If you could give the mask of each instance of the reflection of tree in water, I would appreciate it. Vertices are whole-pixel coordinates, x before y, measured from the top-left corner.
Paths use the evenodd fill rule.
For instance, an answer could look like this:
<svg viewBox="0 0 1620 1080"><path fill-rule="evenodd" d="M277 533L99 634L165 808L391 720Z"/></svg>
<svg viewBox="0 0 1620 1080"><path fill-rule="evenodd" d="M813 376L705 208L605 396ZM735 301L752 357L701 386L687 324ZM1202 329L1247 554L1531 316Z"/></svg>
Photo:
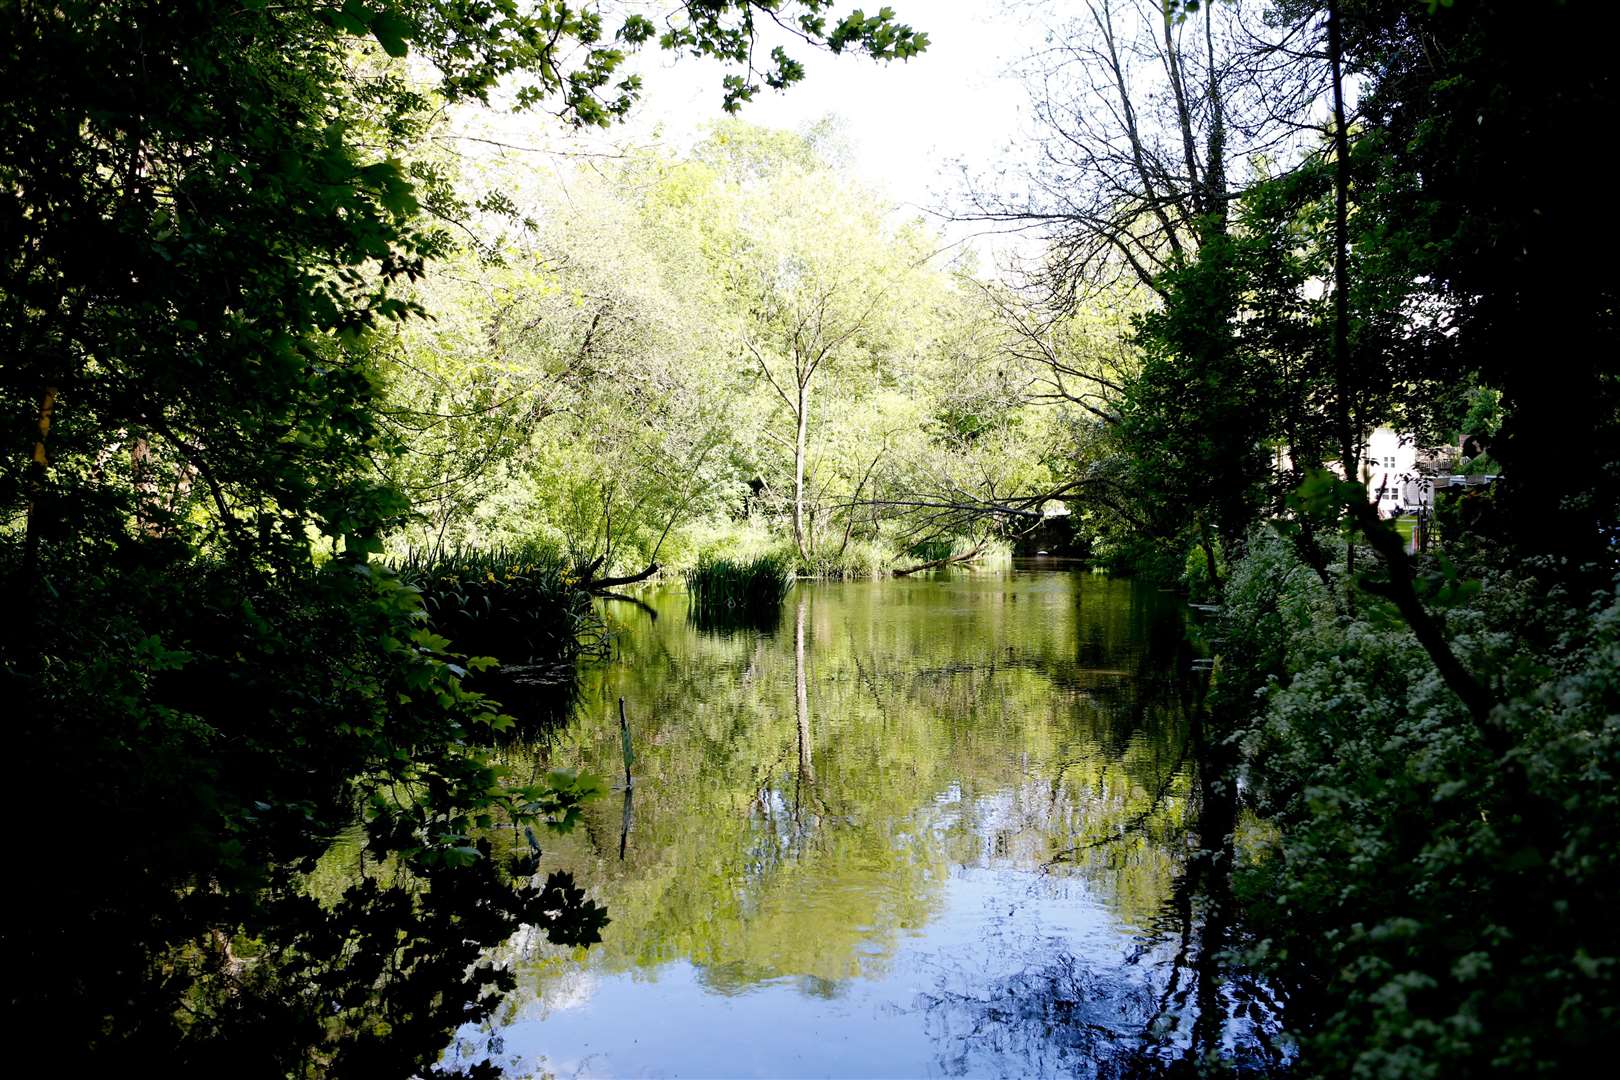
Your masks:
<svg viewBox="0 0 1620 1080"><path fill-rule="evenodd" d="M1234 943L1231 900L1215 859L1191 858L1163 910L1124 961L1092 961L1033 942L996 941L997 953L1028 953L1032 962L1013 974L987 979L968 971L944 971L918 1002L938 1049L937 1066L945 1075L982 1075L1008 1069L1018 1075L1068 1075L1109 1080L1140 1077L1202 1075L1213 1060L1224 1074L1261 1075L1278 1071L1287 1064L1291 1051L1278 1043L1280 1006L1260 980L1233 965L1226 950Z"/></svg>
<svg viewBox="0 0 1620 1080"><path fill-rule="evenodd" d="M988 996L938 996L930 1008L949 1007L972 1034L1007 1027L1001 1037L1028 1040L1032 1061L1092 1076L1145 1076L1193 1073L1214 1060L1226 1071L1263 1074L1285 1066L1291 1051L1275 1042L1280 1006L1262 982L1233 962L1233 946L1242 943L1229 881L1238 811L1235 750L1210 737L1201 690L1186 674L1191 653L1184 629L1168 619L1138 620L1136 668L1112 699L1118 752L1158 714L1179 714L1176 757L1162 761L1147 801L1126 819L1113 818L1107 831L1083 829L1073 845L1056 852L1047 866L1107 864L1128 858L1135 835L1159 849L1184 851L1173 886L1127 965L1145 968L1151 995L1141 983L1125 994L1106 979L1077 969L1074 957L1065 957L997 984ZM1082 666L1117 655L1105 623L1093 621L1078 643ZM1062 782L1062 766L1051 782L1054 802Z"/></svg>
<svg viewBox="0 0 1620 1080"><path fill-rule="evenodd" d="M1200 702L1190 709L1189 730L1197 771L1195 828L1192 837L1193 848L1148 940L1177 942L1155 1009L1142 1029L1143 1061L1191 1069L1201 1062L1218 1058L1228 1070L1252 1073L1269 1072L1286 1064L1288 1050L1276 1044L1280 1006L1263 982L1233 961L1233 947L1242 942L1230 880L1238 815L1235 748L1210 736L1208 715Z"/></svg>
<svg viewBox="0 0 1620 1080"><path fill-rule="evenodd" d="M1154 997L1151 985L1088 969L1072 955L1049 956L1048 961L971 991L940 989L920 995L919 1003L926 1013L929 1032L939 1049L938 1066L945 1075L983 1075L998 1063L1011 1063L1017 1075L1062 1075L1110 1080L1137 1075L1142 1057L1138 1035L1141 1019L1153 1011Z"/></svg>
<svg viewBox="0 0 1620 1080"><path fill-rule="evenodd" d="M1271 1072L1285 1065L1290 1051L1276 1043L1281 1008L1263 982L1233 961L1233 946L1241 943L1230 879L1238 812L1235 750L1209 736L1209 718L1201 701L1188 702L1188 752L1195 766L1196 783L1192 793L1196 813L1189 838L1191 849L1172 890L1131 962L1138 965L1172 941L1176 947L1168 960L1158 962L1160 984L1152 1010L1140 1020L1133 1046L1120 1059L1129 1063L1129 1075L1190 1074L1209 1062L1219 1061L1224 1071L1254 1074Z"/></svg>
<svg viewBox="0 0 1620 1080"><path fill-rule="evenodd" d="M657 621L621 606L618 662L585 667L579 719L526 762L514 749L499 752L517 776L561 763L610 775L620 767L617 699L626 697L637 744L634 820L625 849L625 806L605 800L591 807L576 834L553 843L610 905L614 922L584 962L603 976L690 961L706 991L730 995L773 983L826 999L893 970L912 928L928 925L944 907L953 866L1051 883L1060 875L1085 885L1119 938L1147 926L1152 940L1134 959L1124 947L1089 963L1079 943L1057 936L1031 943L1026 968L1011 976L1004 965L931 987L922 1005L942 1041L942 1069L1123 1076L1163 1061L1185 1060L1194 1034L1215 1045L1240 1026L1217 1018L1237 1005L1227 974L1207 977L1230 905L1210 907L1204 863L1190 857L1189 837L1226 836L1197 769L1180 608L1172 599L1103 580L1048 576L998 581L803 587L773 633L710 629L680 617ZM536 991L558 976L545 954L513 949L514 962ZM1037 872L1065 849L1074 849L1051 877ZM655 597L677 616L684 596Z"/></svg>
<svg viewBox="0 0 1620 1080"><path fill-rule="evenodd" d="M1091 970L1073 956L1062 955L971 991L939 989L920 995L918 1003L927 1015L928 1029L938 1048L937 1066L944 1075L987 1075L1001 1068L1017 1075L1060 1075L1108 1080L1201 1074L1200 1063L1207 1046L1177 1031L1177 1014L1166 1010L1166 999L1179 996L1173 983L1164 987L1119 977L1115 972ZM1263 999L1222 987L1234 1017L1226 1022L1228 1035L1214 1047L1224 1073L1246 1075L1269 1074L1285 1063L1283 1052L1270 1043L1269 1005L1260 1005Z"/></svg>

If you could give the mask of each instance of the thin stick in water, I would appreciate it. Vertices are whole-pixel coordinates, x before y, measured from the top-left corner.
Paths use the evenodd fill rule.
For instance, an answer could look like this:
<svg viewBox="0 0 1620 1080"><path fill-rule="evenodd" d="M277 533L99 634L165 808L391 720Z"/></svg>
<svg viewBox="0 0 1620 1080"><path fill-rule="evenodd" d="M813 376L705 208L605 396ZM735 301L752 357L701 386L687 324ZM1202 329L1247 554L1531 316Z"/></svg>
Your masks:
<svg viewBox="0 0 1620 1080"><path fill-rule="evenodd" d="M619 714L621 730L622 750L625 775L625 786L627 791L633 787L631 768L634 758L632 747L631 736L626 717L624 699L621 695L619 699Z"/></svg>

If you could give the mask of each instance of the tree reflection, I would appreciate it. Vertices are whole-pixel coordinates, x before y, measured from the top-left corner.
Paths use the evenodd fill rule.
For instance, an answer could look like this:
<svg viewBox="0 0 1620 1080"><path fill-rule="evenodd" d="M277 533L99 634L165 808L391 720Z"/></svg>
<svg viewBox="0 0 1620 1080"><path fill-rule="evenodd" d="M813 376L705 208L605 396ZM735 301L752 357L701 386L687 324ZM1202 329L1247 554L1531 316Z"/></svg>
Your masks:
<svg viewBox="0 0 1620 1080"><path fill-rule="evenodd" d="M582 671L579 714L549 745L530 747L535 767L567 765L611 773L618 755L616 701L622 694L638 719L636 801L620 807L593 806L593 826L557 847L613 914L602 943L581 960L515 944L508 952L526 989L508 1003L509 1018L579 963L601 977L691 963L708 993L737 994L771 983L830 998L857 980L884 979L911 937L945 911L952 877L963 869L1081 889L1121 947L1103 956L1065 948L1061 939L1031 939L1015 973L987 970L976 981L946 980L895 1007L921 1013L940 1040L942 1070L1005 1071L1121 1076L1232 1043L1239 1000L1219 962L1231 909L1213 870L1230 863L1232 800L1200 764L1207 752L1185 678L1187 644L1174 600L1104 579L1054 574L798 588L788 637L618 609L619 658ZM649 601L665 613L685 602L676 592ZM617 827L620 844L603 851L594 838Z"/></svg>
<svg viewBox="0 0 1620 1080"><path fill-rule="evenodd" d="M796 606L795 617L795 704L798 768L798 785L796 789L794 804L795 820L799 820L806 788L813 789L815 778L808 706L807 677L805 659L805 618L807 602L801 594Z"/></svg>

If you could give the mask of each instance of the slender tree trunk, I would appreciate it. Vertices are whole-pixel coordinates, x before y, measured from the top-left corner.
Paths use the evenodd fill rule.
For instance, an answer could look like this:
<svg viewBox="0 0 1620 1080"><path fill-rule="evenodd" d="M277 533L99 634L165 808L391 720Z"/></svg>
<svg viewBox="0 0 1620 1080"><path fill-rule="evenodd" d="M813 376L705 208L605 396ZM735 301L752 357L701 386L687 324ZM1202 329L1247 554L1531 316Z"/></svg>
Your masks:
<svg viewBox="0 0 1620 1080"><path fill-rule="evenodd" d="M796 411L796 436L794 456L794 467L795 471L793 509L793 525L795 542L801 558L808 560L804 523L804 493L809 391L808 382L801 382L798 387Z"/></svg>
<svg viewBox="0 0 1620 1080"><path fill-rule="evenodd" d="M1335 419L1345 482L1357 482L1360 474L1360 450L1357 446L1352 422L1351 383L1349 368L1348 255L1347 216L1348 212L1349 162L1348 132L1344 109L1342 71L1342 46L1338 2L1329 2L1327 27L1333 99L1333 136L1336 160L1334 219L1334 301L1333 352L1335 387ZM1355 561L1353 536L1346 544L1346 579L1347 601L1354 602L1348 591L1354 588Z"/></svg>
<svg viewBox="0 0 1620 1080"><path fill-rule="evenodd" d="M1208 160L1205 173L1205 213L1216 217L1224 233L1228 219L1226 180L1224 165L1225 143L1224 109L1213 49L1213 17L1214 3L1209 3L1205 9L1206 53L1209 85L1210 131L1208 139Z"/></svg>
<svg viewBox="0 0 1620 1080"><path fill-rule="evenodd" d="M40 539L42 508L48 474L47 440L58 393L57 386L46 386L43 393L36 423L36 435L29 470L29 495L26 514L26 533L24 557L25 574L31 576L37 558Z"/></svg>

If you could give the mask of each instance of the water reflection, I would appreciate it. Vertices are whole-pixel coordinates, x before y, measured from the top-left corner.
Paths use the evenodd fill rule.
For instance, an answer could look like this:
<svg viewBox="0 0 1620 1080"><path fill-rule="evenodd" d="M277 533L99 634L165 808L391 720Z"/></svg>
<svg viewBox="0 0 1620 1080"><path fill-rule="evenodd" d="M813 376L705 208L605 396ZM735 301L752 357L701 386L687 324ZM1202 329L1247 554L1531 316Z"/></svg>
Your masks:
<svg viewBox="0 0 1620 1080"><path fill-rule="evenodd" d="M620 776L617 700L625 699L637 750L635 794L594 805L581 831L553 843L547 861L573 869L613 916L602 943L579 956L520 938L501 951L521 984L489 1027L463 1030L448 1064L490 1059L517 1075L1121 1075L1248 1037L1223 1019L1232 991L1201 935L1224 920L1192 855L1214 824L1199 770L1180 609L1171 597L1100 577L1052 572L797 586L774 626L714 631L684 617L685 595L672 590L648 598L665 619L623 605L609 613L619 631L613 659L584 669L576 718L546 745L507 749L510 764L525 771L565 764Z"/></svg>

